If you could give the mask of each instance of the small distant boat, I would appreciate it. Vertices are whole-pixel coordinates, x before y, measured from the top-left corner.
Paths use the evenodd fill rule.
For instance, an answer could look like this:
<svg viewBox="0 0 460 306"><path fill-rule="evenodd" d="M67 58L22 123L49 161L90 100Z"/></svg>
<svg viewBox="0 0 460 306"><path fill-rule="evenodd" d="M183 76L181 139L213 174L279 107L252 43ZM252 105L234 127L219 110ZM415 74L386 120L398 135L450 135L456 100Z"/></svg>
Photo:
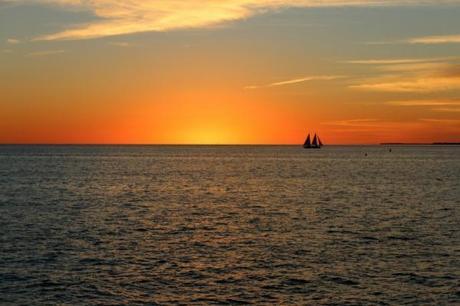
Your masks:
<svg viewBox="0 0 460 306"><path fill-rule="evenodd" d="M310 134L308 134L308 135L305 142L303 146L304 149L320 149L323 145L322 141L321 140L317 134L315 134L312 142L311 139Z"/></svg>

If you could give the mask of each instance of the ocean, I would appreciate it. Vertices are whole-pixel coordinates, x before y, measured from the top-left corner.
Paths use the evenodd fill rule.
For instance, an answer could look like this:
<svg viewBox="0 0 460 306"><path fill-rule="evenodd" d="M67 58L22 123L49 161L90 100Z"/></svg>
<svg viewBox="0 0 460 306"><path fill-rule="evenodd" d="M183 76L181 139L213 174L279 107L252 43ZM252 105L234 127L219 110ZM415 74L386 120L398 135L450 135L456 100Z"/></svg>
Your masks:
<svg viewBox="0 0 460 306"><path fill-rule="evenodd" d="M294 146L0 146L0 305L195 305L199 304L314 305L452 305L460 302L460 146L393 146L391 153L388 146L330 146L320 150L307 150Z"/></svg>

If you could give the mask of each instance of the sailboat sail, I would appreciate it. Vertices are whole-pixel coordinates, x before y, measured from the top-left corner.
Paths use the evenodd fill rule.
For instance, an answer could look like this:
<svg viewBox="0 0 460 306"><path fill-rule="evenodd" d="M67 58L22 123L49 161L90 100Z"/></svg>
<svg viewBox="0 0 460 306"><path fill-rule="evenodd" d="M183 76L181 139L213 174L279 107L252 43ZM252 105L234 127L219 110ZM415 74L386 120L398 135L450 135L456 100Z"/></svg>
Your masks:
<svg viewBox="0 0 460 306"><path fill-rule="evenodd" d="M313 140L312 142L311 137L309 133L308 135L303 146L306 149L320 149L323 145L323 144L320 138L317 134L314 134Z"/></svg>
<svg viewBox="0 0 460 306"><path fill-rule="evenodd" d="M318 138L316 134L315 135L313 141L313 145L314 147L318 147L319 146L318 143Z"/></svg>
<svg viewBox="0 0 460 306"><path fill-rule="evenodd" d="M311 143L310 134L308 134L307 138L304 144L304 147L307 148L311 147Z"/></svg>

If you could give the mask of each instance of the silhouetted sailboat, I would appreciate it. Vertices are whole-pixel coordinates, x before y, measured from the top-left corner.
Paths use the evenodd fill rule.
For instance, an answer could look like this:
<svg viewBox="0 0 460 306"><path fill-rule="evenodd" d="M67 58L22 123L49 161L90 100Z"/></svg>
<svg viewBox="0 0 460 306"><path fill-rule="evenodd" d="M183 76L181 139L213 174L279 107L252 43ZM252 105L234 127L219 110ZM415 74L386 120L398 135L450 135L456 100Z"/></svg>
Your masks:
<svg viewBox="0 0 460 306"><path fill-rule="evenodd" d="M311 141L311 138L309 133L303 147L303 148L308 149L320 149L323 145L322 141L321 140L317 134L314 135L313 141Z"/></svg>

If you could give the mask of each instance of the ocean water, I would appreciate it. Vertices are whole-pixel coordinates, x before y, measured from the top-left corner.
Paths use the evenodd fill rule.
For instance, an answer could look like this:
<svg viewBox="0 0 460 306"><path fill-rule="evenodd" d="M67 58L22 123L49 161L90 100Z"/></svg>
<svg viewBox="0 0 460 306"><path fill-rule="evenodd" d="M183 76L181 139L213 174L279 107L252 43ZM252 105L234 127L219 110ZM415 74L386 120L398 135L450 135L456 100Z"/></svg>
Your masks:
<svg viewBox="0 0 460 306"><path fill-rule="evenodd" d="M135 305L246 304L269 305L289 304L312 305L452 305L460 303L460 147L435 146L393 147L390 153L387 147L326 147L321 150L304 150L298 147L232 146L175 147L171 146L0 146L0 305Z"/></svg>

